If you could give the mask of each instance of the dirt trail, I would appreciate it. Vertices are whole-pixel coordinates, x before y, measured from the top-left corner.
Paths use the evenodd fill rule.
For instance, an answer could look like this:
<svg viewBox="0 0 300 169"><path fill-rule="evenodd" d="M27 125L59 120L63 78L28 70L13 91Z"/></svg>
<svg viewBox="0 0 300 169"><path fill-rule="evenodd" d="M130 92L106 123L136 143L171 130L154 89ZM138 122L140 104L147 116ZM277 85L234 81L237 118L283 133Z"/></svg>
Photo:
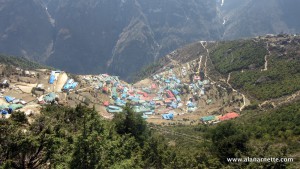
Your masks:
<svg viewBox="0 0 300 169"><path fill-rule="evenodd" d="M204 73L206 77L207 71L207 66L208 56L206 56L206 58L204 66ZM209 53L208 54L209 56Z"/></svg>
<svg viewBox="0 0 300 169"><path fill-rule="evenodd" d="M269 54L265 55L265 62L264 69L260 70L263 71L267 71L268 69L268 57L271 56L271 53L269 49L269 45L267 42L267 49L268 53Z"/></svg>
<svg viewBox="0 0 300 169"><path fill-rule="evenodd" d="M206 49L207 53L207 56L205 57L206 59L205 58L204 69L204 73L207 78L207 63L209 55L209 50L205 47L207 46L207 42L205 41L200 41L201 44L204 49Z"/></svg>
<svg viewBox="0 0 300 169"><path fill-rule="evenodd" d="M235 90L229 82L230 82L231 76L231 72L230 74L229 72L228 77L226 81L227 85L231 88L233 88L231 89L235 92L237 92L237 90Z"/></svg>
<svg viewBox="0 0 300 169"><path fill-rule="evenodd" d="M229 85L230 85L229 82L231 77L231 73L229 73L226 83Z"/></svg>
<svg viewBox="0 0 300 169"><path fill-rule="evenodd" d="M210 81L215 83L209 76L208 78L207 71L207 63L210 53L208 48L207 50L207 42L205 41L200 41L201 44L204 49L206 50L207 54L204 65L204 71L205 77L207 77Z"/></svg>
<svg viewBox="0 0 300 169"><path fill-rule="evenodd" d="M243 100L243 104L240 108L240 111L242 111L246 106L250 104L250 100L247 99L244 94L242 94ZM231 73L229 73L228 77L226 82L229 87L233 89L232 90L235 92L239 92L237 90L233 88L231 84L229 83L231 78Z"/></svg>
<svg viewBox="0 0 300 169"><path fill-rule="evenodd" d="M300 100L300 90L290 95L275 99L273 99L265 101L258 106L261 107L265 105L270 104L275 108L284 104L286 104L295 100L299 100L298 99Z"/></svg>
<svg viewBox="0 0 300 169"><path fill-rule="evenodd" d="M201 54L200 59L198 65L199 63L199 65L197 73L200 73L202 61L203 56Z"/></svg>
<svg viewBox="0 0 300 169"><path fill-rule="evenodd" d="M204 49L206 49L207 53L205 64L205 75L210 81L215 83L216 82L212 81L212 79L207 76L206 69L207 59L208 61L209 56L210 52L209 54L209 49L207 49L207 42L205 41L200 41L200 42ZM240 112L241 111L248 105L250 105L250 100L246 98L246 96L245 95L241 93L241 94L243 98L243 104L240 108ZM229 82L231 78L231 73L229 73L228 77L226 82L227 84L233 91L238 93L238 91L232 87L232 86Z"/></svg>
<svg viewBox="0 0 300 169"><path fill-rule="evenodd" d="M244 94L242 94L243 100L243 104L240 108L240 111L242 111L246 106L251 104L250 100L246 98Z"/></svg>

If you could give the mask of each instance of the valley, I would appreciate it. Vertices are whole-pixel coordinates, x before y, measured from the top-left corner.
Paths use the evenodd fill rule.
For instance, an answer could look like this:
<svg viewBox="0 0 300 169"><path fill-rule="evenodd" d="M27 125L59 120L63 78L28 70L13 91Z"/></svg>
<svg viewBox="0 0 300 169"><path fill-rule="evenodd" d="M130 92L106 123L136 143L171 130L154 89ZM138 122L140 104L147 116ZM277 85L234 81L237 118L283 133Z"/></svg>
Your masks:
<svg viewBox="0 0 300 169"><path fill-rule="evenodd" d="M47 104L45 97L53 92L54 96L53 100L57 104L74 107L79 104L85 104L91 108L93 107L105 118L112 119L115 112L120 112L127 102L133 104L138 112L151 124L164 125L195 125L201 123L208 123L219 122L219 118L228 113L234 112L240 114L249 106L256 105L262 108L269 104L274 107L298 99L297 90L292 90L286 95L282 94L269 99L261 99L254 94L252 90L256 89L260 90L260 86L256 82L255 87L241 88L242 82L237 87L237 78L259 71L263 76L254 81L261 81L266 79L270 76L264 74L269 73L273 74L273 63L277 57L274 53L279 52L277 48L280 47L280 51L285 51L280 44L285 43L290 43L284 47L296 52L298 48L292 45L299 43L299 36L294 36L283 35L277 36L270 36L260 37L248 40L241 40L229 42L212 42L200 41L181 49L176 50L167 55L161 67L154 67L155 73L149 74L142 80L134 84L128 83L119 79L119 77L106 74L94 75L77 75L67 74L62 71L56 71L43 69L29 70L22 70L17 67L9 68L10 76L2 79L2 81L8 80L11 86L8 91L4 90L2 96L8 96L21 99L28 102L21 111L32 111L28 107L41 107L40 104ZM64 89L69 80L75 80L76 86L73 88ZM244 55L248 55L240 65L232 63ZM199 120L210 116L219 117L205 122ZM167 114L172 114L171 122L163 116ZM7 74L5 65L2 65L2 74ZM10 106L3 99L3 106ZM256 46L256 49L246 49L250 46ZM283 88L279 88L278 92L287 90ZM278 56L289 55L286 52ZM219 58L219 54L227 56ZM35 108L36 114L40 114L38 110ZM53 74L54 81L50 82ZM235 46L237 42L240 47ZM217 59L222 59L220 63Z"/></svg>
<svg viewBox="0 0 300 169"><path fill-rule="evenodd" d="M6 166L47 166L71 168L100 165L105 168L118 165L133 168L142 168L146 166L180 168L214 167L218 168L235 167L240 164L228 163L225 157L237 157L237 151L246 156L263 156L290 157L296 161L289 163L269 163L241 164L245 167L251 165L256 167L283 166L294 168L299 164L299 127L298 123L300 94L298 87L299 65L300 36L280 34L232 41L199 41L178 49L145 68L135 76L136 83L129 83L116 76L107 74L91 75L76 75L11 56L0 56L1 65L0 70L2 88L0 97L1 117L1 131L3 144L0 148L10 156L1 154L0 158ZM83 158L74 151L83 150L82 145L89 151L80 154L96 153L93 157L98 161L92 164L89 160L77 162ZM135 153L139 154L144 160L135 159ZM32 152L24 148L24 143L32 150L40 150ZM47 162L35 163L33 161L42 159ZM15 150L11 150L12 145L21 147ZM206 160L211 157L214 161ZM52 156L45 156L46 152ZM270 146L265 145L266 140ZM25 156L22 161L20 156ZM129 161L136 163L125 163Z"/></svg>
<svg viewBox="0 0 300 169"><path fill-rule="evenodd" d="M7 169L139 169L233 169L237 168L298 169L300 165L300 33L299 14L300 1L284 0L123 0L0 0L0 168Z"/></svg>

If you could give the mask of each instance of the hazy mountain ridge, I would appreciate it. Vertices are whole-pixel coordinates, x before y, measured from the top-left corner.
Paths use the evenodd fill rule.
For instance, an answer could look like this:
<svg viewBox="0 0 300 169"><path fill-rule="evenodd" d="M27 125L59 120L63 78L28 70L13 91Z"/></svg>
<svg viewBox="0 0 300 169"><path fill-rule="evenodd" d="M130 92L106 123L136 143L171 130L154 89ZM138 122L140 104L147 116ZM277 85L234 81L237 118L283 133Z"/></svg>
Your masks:
<svg viewBox="0 0 300 169"><path fill-rule="evenodd" d="M225 25L223 39L234 39L244 37L251 37L259 35L263 35L271 33L275 34L282 33L282 32L291 34L295 33L299 33L300 26L298 17L300 13L296 10L300 7L300 2L291 0L260 0L262 1L248 0L237 1L235 0L226 0L223 6L219 8L223 16L226 21Z"/></svg>
<svg viewBox="0 0 300 169"><path fill-rule="evenodd" d="M1 1L7 5L7 10L17 8L23 9L25 13L34 7L40 13L23 19L26 29L30 30L35 33L27 35L30 37L37 36L47 42L42 42L37 45L34 42L28 43L29 47L17 44L8 44L8 47L2 45L1 51L18 55L26 56L27 58L68 70L75 73L92 73L107 72L117 74L124 77L133 72L138 71L140 67L153 61L160 56L162 56L182 45L195 41L201 37L208 39L212 39L219 38L218 30L206 25L212 21L217 21L217 16L214 10L217 3L202 1L191 1L187 3L181 0L160 2L160 1L115 0L108 1L104 0L75 1L49 0L31 0L32 7L25 7L15 1ZM34 31L41 28L37 16L44 17L43 22L47 23L47 31L43 33ZM12 43L21 39L27 40L24 36L14 37L9 34L6 41L2 40L0 43L12 42ZM35 22L38 27L34 27L30 25L30 21ZM21 14L12 12L15 17ZM35 51L28 50L28 48L35 48ZM6 26L13 25L13 23L7 23ZM201 31L196 31L200 26ZM5 32L3 27L0 32ZM8 13L6 10L0 12ZM7 20L7 17L0 19ZM17 51L16 48L22 48Z"/></svg>
<svg viewBox="0 0 300 169"><path fill-rule="evenodd" d="M151 1L139 0L32 0L25 2L14 0L0 0L0 19L1 23L0 28L0 52L20 56L24 56L30 59L75 73L95 73L106 72L119 75L124 78L128 77L131 73L139 71L141 67L152 62L158 58L165 55L183 45L200 40L208 40L231 39L254 36L262 34L286 32L295 33L300 27L297 23L297 10L298 2L277 0L271 1L262 1L246 0L242 1L230 0L221 1L221 0L214 1L198 0L200 1L166 0L162 1L156 0Z"/></svg>

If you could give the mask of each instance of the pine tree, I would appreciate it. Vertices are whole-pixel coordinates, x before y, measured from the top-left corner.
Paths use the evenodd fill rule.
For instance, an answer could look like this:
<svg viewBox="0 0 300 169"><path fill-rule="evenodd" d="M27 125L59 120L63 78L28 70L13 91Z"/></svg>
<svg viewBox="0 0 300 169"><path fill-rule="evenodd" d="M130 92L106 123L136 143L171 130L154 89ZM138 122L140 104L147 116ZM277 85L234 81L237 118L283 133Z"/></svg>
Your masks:
<svg viewBox="0 0 300 169"><path fill-rule="evenodd" d="M99 142L99 137L100 139L102 132L103 134L103 127L99 118L94 110L88 109L82 107L82 108L79 109L83 115L83 128L79 137L75 145L75 150L73 154L72 160L70 164L70 168L79 169L85 168L86 169L91 169L96 168L96 167L101 160L101 152L100 150L101 146L101 142Z"/></svg>

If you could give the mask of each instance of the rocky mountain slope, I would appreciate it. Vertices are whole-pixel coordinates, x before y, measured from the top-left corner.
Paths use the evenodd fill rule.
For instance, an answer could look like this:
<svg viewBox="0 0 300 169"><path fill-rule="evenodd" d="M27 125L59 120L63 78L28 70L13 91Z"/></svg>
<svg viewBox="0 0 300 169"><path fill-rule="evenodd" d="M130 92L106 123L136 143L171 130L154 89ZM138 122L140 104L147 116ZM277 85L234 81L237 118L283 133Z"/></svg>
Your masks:
<svg viewBox="0 0 300 169"><path fill-rule="evenodd" d="M181 46L201 39L208 40L230 39L254 36L269 33L287 32L291 33L300 32L297 18L299 2L278 0L266 1L245 0L241 1L233 0L218 0L214 1L200 0L196 1L168 0L162 1L156 0L150 1L138 0L31 0L24 2L16 0L0 0L0 52L24 57L75 73L93 73L106 72L118 75L125 79L131 74L138 71L144 66L163 56Z"/></svg>

